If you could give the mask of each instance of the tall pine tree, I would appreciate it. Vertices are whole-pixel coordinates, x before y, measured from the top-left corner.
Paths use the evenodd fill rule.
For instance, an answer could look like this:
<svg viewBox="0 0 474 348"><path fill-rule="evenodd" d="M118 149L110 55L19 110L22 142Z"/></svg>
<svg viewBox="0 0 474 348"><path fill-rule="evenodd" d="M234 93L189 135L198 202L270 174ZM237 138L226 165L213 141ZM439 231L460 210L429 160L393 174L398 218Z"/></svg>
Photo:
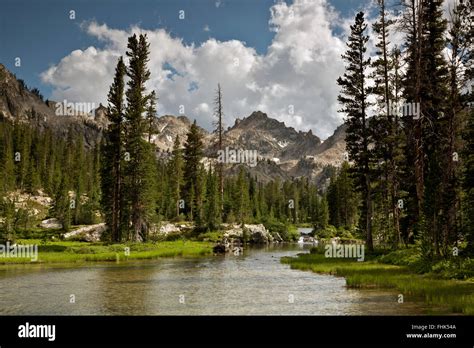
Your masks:
<svg viewBox="0 0 474 348"><path fill-rule="evenodd" d="M108 102L107 117L110 122L108 128L104 133L104 141L101 150L101 172L102 194L101 204L104 215L105 221L110 230L111 240L118 242L122 239L120 224L122 220L121 213L124 209L123 194L123 170L122 166L123 160L122 156L123 140L124 94L125 85L124 78L126 72L126 68L122 57L120 57L116 67L114 80L108 95Z"/></svg>
<svg viewBox="0 0 474 348"><path fill-rule="evenodd" d="M371 175L371 164L372 158L369 146L372 140L370 135L369 126L367 118L367 110L369 106L368 96L370 91L367 82L366 72L370 64L370 59L365 59L366 47L368 38L365 34L367 27L364 18L364 12L359 12L356 16L354 25L351 25L351 32L347 44L348 48L346 52L342 57L346 63L346 71L343 76L338 78L337 82L341 88L341 92L338 98L339 102L343 105L342 112L347 114L345 122L347 126L346 135L346 147L349 154L349 158L354 162L353 172L356 179L356 184L361 193L363 203L361 217L361 227L366 235L366 244L370 252L373 250L372 223L372 198Z"/></svg>
<svg viewBox="0 0 474 348"><path fill-rule="evenodd" d="M128 39L128 50L126 54L129 59L129 65L126 73L129 78L126 94L127 106L125 110L125 125L126 129L125 150L126 154L125 169L126 176L124 193L127 201L129 224L130 228L128 238L137 241L145 240L148 235L148 231L155 209L155 174L155 156L153 146L143 138L147 130L147 125L144 117L150 96L145 94L145 83L149 80L150 74L147 65L149 58L149 46L146 35L140 33L139 37L135 34Z"/></svg>

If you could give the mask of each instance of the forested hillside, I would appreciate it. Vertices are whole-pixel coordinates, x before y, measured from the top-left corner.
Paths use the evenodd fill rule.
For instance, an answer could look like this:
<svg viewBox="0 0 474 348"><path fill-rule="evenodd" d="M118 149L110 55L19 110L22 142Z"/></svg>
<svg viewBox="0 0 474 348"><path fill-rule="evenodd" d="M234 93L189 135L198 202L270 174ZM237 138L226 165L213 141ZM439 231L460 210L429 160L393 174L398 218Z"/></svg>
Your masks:
<svg viewBox="0 0 474 348"><path fill-rule="evenodd" d="M16 201L17 193L36 195L40 191L53 199L47 215L58 219L66 232L70 226L105 222L109 229L104 238L111 241L146 241L153 227L163 221L188 221L200 232L219 230L223 223L264 223L268 228L287 234L290 225L309 224L315 227L314 233L321 237L361 238L370 252L379 247L394 249L415 245L426 260L472 253L474 232L473 157L474 115L468 103L473 101L469 84L472 80L472 42L470 16L472 6L462 2L452 11L449 22L442 17L442 1L409 1L403 9L402 27L393 22L384 1L379 0L379 18L373 26L377 50L375 58L369 59L367 49L369 38L364 13L357 13L343 58L347 71L337 81L341 89L339 100L345 123L326 144L310 133L297 132L257 111L225 132L221 121L226 102L219 84L216 91L215 108L216 128L211 138L195 122L189 125L186 118L174 123L187 125L186 132L167 129L157 148L156 139L167 126L157 127L156 112L159 91L148 91L145 86L152 73L147 65L150 51L146 35L130 36L125 57L118 60L113 83L110 87L101 142L86 144L78 128L63 129L63 137L49 127L39 127L27 118L12 120L11 115L3 115L0 125L0 206L2 239L15 239L16 234L37 226L38 221L25 204ZM316 180L313 176L300 174L315 163L313 157L338 148L345 130L346 153L338 159L340 166L317 167L329 180ZM246 138L250 143L248 150L263 152L266 156L257 156L254 163L247 157L236 161L218 156L227 147L245 148ZM402 30L405 35L403 46L393 45L388 40L391 32ZM287 161L291 169L284 173L276 155ZM171 134L176 134L173 147L162 148ZM253 163L265 169L256 173ZM266 175L270 170L277 176Z"/></svg>

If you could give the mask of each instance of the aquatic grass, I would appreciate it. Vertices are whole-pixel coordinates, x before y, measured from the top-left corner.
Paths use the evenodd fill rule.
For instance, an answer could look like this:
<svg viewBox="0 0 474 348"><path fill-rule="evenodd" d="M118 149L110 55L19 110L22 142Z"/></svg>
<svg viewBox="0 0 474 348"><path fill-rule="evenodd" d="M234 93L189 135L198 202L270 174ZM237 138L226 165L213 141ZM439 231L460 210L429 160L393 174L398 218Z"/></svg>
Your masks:
<svg viewBox="0 0 474 348"><path fill-rule="evenodd" d="M51 242L41 245L39 240L20 240L21 244L38 244L38 260L34 263L67 263L105 261L122 261L138 259L152 259L166 257L194 257L212 254L213 243L193 241L172 241L156 243L140 243L118 244L94 243L71 241L65 241ZM22 258L10 257L8 258L0 258L0 264L26 264L31 263L31 258ZM126 248L129 248L129 253L126 253Z"/></svg>
<svg viewBox="0 0 474 348"><path fill-rule="evenodd" d="M347 286L351 288L378 288L395 289L404 295L405 299L421 300L444 311L469 315L474 315L474 282L448 279L438 279L430 274L421 275L414 273L406 266L400 266L380 263L376 260L361 262L348 259L327 258L320 254L299 254L298 256L281 258L282 263L289 264L292 269L296 269L329 274L345 277Z"/></svg>

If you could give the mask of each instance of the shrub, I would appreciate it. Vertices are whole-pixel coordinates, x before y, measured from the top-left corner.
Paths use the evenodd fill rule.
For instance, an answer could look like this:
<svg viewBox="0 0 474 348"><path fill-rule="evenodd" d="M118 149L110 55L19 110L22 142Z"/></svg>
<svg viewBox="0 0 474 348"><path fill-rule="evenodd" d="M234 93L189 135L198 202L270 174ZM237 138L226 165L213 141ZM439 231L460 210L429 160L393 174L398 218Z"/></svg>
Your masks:
<svg viewBox="0 0 474 348"><path fill-rule="evenodd" d="M265 228L270 231L270 232L274 238L277 232L284 241L296 241L299 237L299 233L297 229L294 225L288 225L282 222L272 219L268 219L264 224Z"/></svg>
<svg viewBox="0 0 474 348"><path fill-rule="evenodd" d="M279 221L270 219L263 223L266 229L270 231L272 233L276 232L280 234L282 237L283 239L283 235L281 234L286 234L287 230L287 226L283 223Z"/></svg>
<svg viewBox="0 0 474 348"><path fill-rule="evenodd" d="M350 239L354 238L350 230L347 229L341 226L337 229L336 236L341 238Z"/></svg>
<svg viewBox="0 0 474 348"><path fill-rule="evenodd" d="M299 239L300 235L300 234L297 227L293 225L289 225L287 229L287 241L296 241Z"/></svg>
<svg viewBox="0 0 474 348"><path fill-rule="evenodd" d="M329 224L326 228L316 231L315 236L317 236L319 238L327 239L332 238L337 236L337 230L334 226L330 225Z"/></svg>
<svg viewBox="0 0 474 348"><path fill-rule="evenodd" d="M452 259L440 261L432 266L432 273L437 276L447 279L465 279L474 278L474 259L466 258L468 259L457 258Z"/></svg>

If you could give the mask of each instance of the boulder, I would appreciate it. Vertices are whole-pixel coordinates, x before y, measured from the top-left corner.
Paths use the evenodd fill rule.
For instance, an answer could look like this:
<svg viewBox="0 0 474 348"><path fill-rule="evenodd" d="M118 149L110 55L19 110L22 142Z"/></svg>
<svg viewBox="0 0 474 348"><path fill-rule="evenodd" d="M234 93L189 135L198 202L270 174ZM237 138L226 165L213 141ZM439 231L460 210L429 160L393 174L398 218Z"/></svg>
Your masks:
<svg viewBox="0 0 474 348"><path fill-rule="evenodd" d="M178 233L181 231L180 227L179 227L174 224L170 223L167 223L163 224L158 228L157 233L165 236L171 233Z"/></svg>
<svg viewBox="0 0 474 348"><path fill-rule="evenodd" d="M213 252L216 254L221 254L226 253L227 250L225 244L223 243L217 243L213 248Z"/></svg>
<svg viewBox="0 0 474 348"><path fill-rule="evenodd" d="M100 241L102 234L107 228L104 222L99 224L91 225L82 227L78 229L64 234L64 238L67 239L73 238L78 239L89 242L96 242Z"/></svg>
<svg viewBox="0 0 474 348"><path fill-rule="evenodd" d="M226 231L223 236L225 240L226 239L243 239L243 232L242 228L238 227L234 227L229 230Z"/></svg>
<svg viewBox="0 0 474 348"><path fill-rule="evenodd" d="M41 221L40 226L40 227L48 229L58 229L62 228L62 224L55 218L51 218Z"/></svg>
<svg viewBox="0 0 474 348"><path fill-rule="evenodd" d="M263 224L254 225L250 224L245 224L243 228L241 226L235 225L224 233L224 239L238 239L243 241L245 238L249 243L258 244L267 244L273 242L274 238L271 234L265 227Z"/></svg>
<svg viewBox="0 0 474 348"><path fill-rule="evenodd" d="M270 232L267 230L263 224L259 224L257 225L244 225L244 228L246 228L250 235L250 241L256 244L265 244L273 242L274 239Z"/></svg>

